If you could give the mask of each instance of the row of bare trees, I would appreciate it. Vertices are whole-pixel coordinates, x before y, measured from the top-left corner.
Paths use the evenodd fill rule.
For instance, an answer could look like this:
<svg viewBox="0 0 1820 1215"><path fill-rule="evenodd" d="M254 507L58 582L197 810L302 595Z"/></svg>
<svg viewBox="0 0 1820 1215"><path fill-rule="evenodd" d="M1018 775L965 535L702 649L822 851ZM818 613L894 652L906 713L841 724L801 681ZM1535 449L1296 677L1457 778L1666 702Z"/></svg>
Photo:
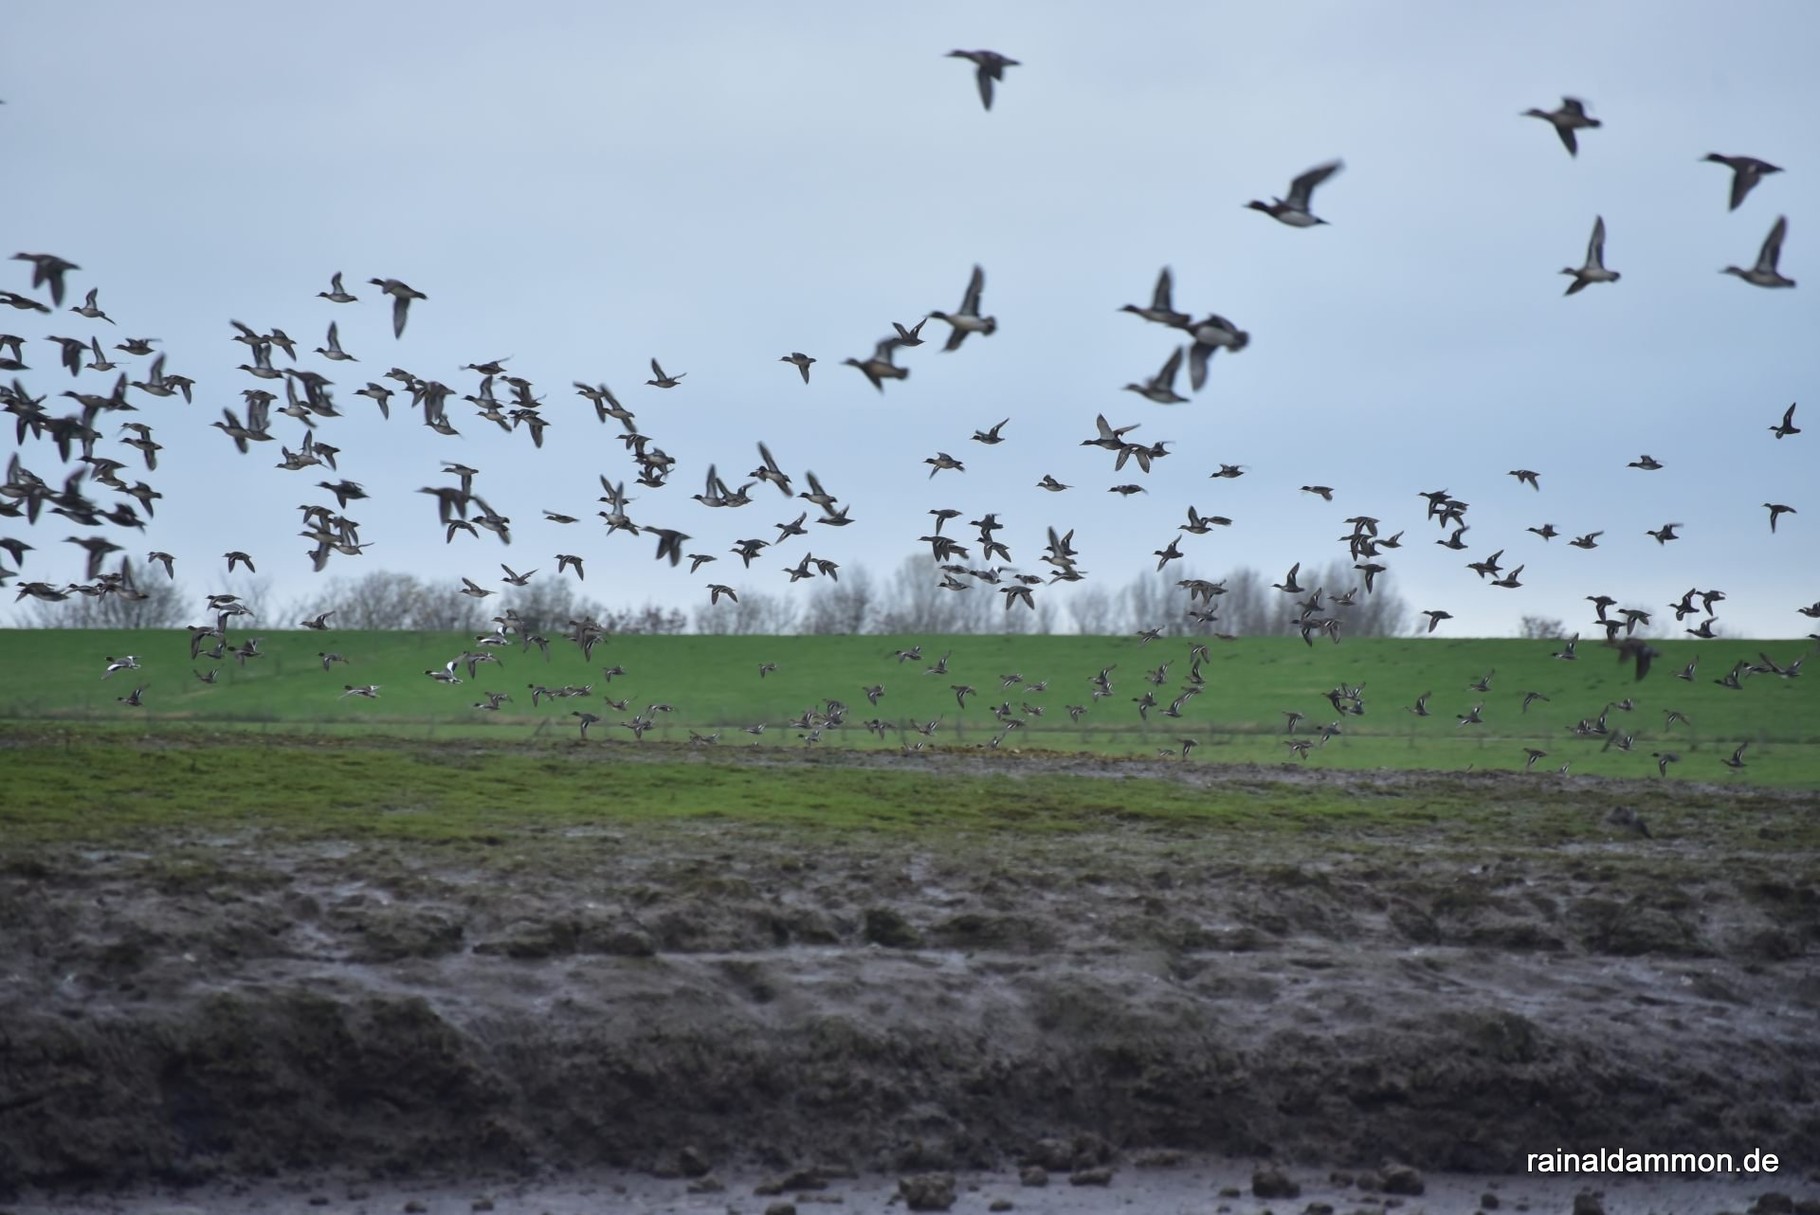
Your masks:
<svg viewBox="0 0 1820 1215"><path fill-rule="evenodd" d="M1306 597L1284 595L1255 570L1240 567L1214 580L1225 592L1199 604L1180 582L1201 576L1178 568L1137 576L1121 588L1083 584L1035 587L1034 609L1006 605L996 586L968 579L968 590L944 589L941 572L928 557L912 555L887 578L875 578L865 567L848 567L802 595L741 588L737 598L698 606L690 613L654 603L615 608L581 596L574 581L550 578L482 600L408 574L385 571L328 581L308 599L272 606L269 579L247 577L233 587L264 627L286 628L327 611L335 628L482 632L510 608L530 631L554 637L572 620L590 616L618 633L757 635L1073 633L1116 636L1162 625L1175 634L1281 635L1297 632L1295 601ZM15 623L35 627L84 628L178 627L202 616L196 600L160 573L127 571L134 595L74 595L62 602L34 602L15 614ZM1423 624L1385 573L1367 595L1349 565L1337 559L1323 568L1306 568L1299 578L1305 589L1321 588L1346 637L1405 635ZM1565 632L1559 620L1524 617L1523 635L1560 637ZM1351 607L1332 607L1332 598L1356 588ZM1194 620L1188 613L1211 607L1213 620Z"/></svg>
<svg viewBox="0 0 1820 1215"><path fill-rule="evenodd" d="M1272 635L1297 632L1292 599L1271 588L1260 573L1245 567L1214 580L1226 588L1208 604L1196 604L1182 581L1198 577L1193 571L1139 575L1121 588L1087 585L1036 588L1034 609L1006 605L992 585L975 582L963 591L943 588L940 570L927 557L907 557L882 586L865 569L843 570L839 582L824 582L801 601L761 591L740 591L740 602L698 607L693 614L696 633L900 634L1046 633L1121 634L1164 625L1173 633ZM1355 595L1354 606L1337 608L1347 636L1387 636L1408 632L1413 617L1406 601L1394 590L1387 575L1380 575L1373 593ZM1309 590L1321 586L1331 598L1357 586L1359 576L1344 563L1337 561L1300 579ZM1189 610L1211 606L1212 620L1191 620Z"/></svg>

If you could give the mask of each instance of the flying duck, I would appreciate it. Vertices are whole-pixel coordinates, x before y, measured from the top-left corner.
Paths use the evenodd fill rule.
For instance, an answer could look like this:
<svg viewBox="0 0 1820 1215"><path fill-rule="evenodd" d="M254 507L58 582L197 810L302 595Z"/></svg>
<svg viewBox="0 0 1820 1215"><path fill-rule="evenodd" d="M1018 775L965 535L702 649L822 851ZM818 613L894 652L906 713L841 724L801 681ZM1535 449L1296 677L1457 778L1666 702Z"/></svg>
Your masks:
<svg viewBox="0 0 1820 1215"><path fill-rule="evenodd" d="M1310 213L1312 191L1343 167L1343 161L1334 160L1310 169L1294 179L1286 198L1274 200L1269 204L1256 200L1248 202L1247 207L1264 213L1286 225L1298 228L1307 228L1328 223Z"/></svg>
<svg viewBox="0 0 1820 1215"><path fill-rule="evenodd" d="M910 370L896 365L893 359L893 351L900 345L907 344L895 337L880 339L876 345L874 355L864 361L852 358L843 359L843 365L852 366L862 371L870 383L882 394L884 379L904 380L910 376Z"/></svg>
<svg viewBox="0 0 1820 1215"><path fill-rule="evenodd" d="M956 57L968 60L976 65L976 79L980 97L985 110L990 111L994 95L994 83L1002 80L1004 68L1011 66L1020 66L1019 62L997 52L989 50L953 50L944 57Z"/></svg>
<svg viewBox="0 0 1820 1215"><path fill-rule="evenodd" d="M54 306L61 307L65 288L64 277L67 272L81 268L53 254L20 252L14 255L13 260L24 260L33 263L32 288L48 284Z"/></svg>
<svg viewBox="0 0 1820 1215"><path fill-rule="evenodd" d="M1575 131L1581 129L1596 129L1602 125L1601 121L1587 116L1584 103L1576 98L1564 97L1560 107L1552 112L1533 108L1525 111L1523 116L1535 117L1550 122L1563 144L1571 155L1577 156L1577 142Z"/></svg>
<svg viewBox="0 0 1820 1215"><path fill-rule="evenodd" d="M1794 287L1797 283L1779 273L1778 264L1782 244L1787 232L1787 219L1783 216L1778 218L1762 245L1755 265L1748 271L1735 266L1727 266L1720 272L1734 275L1751 284L1767 288Z"/></svg>
<svg viewBox="0 0 1820 1215"><path fill-rule="evenodd" d="M1591 283L1617 282L1621 276L1619 272L1608 270L1603 263L1605 236L1605 227L1602 216L1596 218L1587 249L1586 261L1580 269L1564 268L1561 273L1573 276L1574 280L1566 290L1565 295L1575 294Z"/></svg>
<svg viewBox="0 0 1820 1215"><path fill-rule="evenodd" d="M330 291L317 292L318 297L337 303L355 302L358 297L346 292L343 286L343 274L338 271L332 275Z"/></svg>
<svg viewBox="0 0 1820 1215"><path fill-rule="evenodd" d="M341 348L338 337L338 326L337 322L330 322L327 333L327 346L316 348L315 352L332 361L357 361L354 356L348 354Z"/></svg>
<svg viewBox="0 0 1820 1215"><path fill-rule="evenodd" d="M674 376L666 375L655 357L649 361L655 377L645 382L649 385L667 389L677 386L687 373L681 373Z"/></svg>
<svg viewBox="0 0 1820 1215"><path fill-rule="evenodd" d="M86 294L84 305L78 306L72 306L70 311L89 319L97 319L104 320L111 324L116 324L97 304L98 288L91 288Z"/></svg>
<svg viewBox="0 0 1820 1215"><path fill-rule="evenodd" d="M1782 172L1781 168L1756 158L1745 156L1728 156L1716 153L1708 153L1702 161L1721 164L1732 170L1733 177L1730 189L1729 210L1736 210L1755 186L1767 175Z"/></svg>
<svg viewBox="0 0 1820 1215"><path fill-rule="evenodd" d="M995 445L1004 442L1001 430L1010 421L1008 417L984 431L976 429L971 437L972 440L987 445Z"/></svg>
<svg viewBox="0 0 1820 1215"><path fill-rule="evenodd" d="M1794 412L1797 406L1792 403L1785 411L1780 423L1769 428L1777 440L1802 432L1799 427L1794 426L1793 421Z"/></svg>
<svg viewBox="0 0 1820 1215"><path fill-rule="evenodd" d="M805 384L810 382L810 366L818 360L800 352L793 352L785 356L781 356L779 360L793 365L798 369Z"/></svg>
<svg viewBox="0 0 1820 1215"><path fill-rule="evenodd" d="M1151 303L1147 308L1129 304L1121 306L1120 310L1138 315L1145 320L1178 328L1185 327L1192 319L1189 315L1178 312L1172 306L1172 272L1167 266L1160 271L1154 290Z"/></svg>
<svg viewBox="0 0 1820 1215"><path fill-rule="evenodd" d="M988 337L996 331L996 317L981 316L979 310L984 281L983 268L975 264L962 303L956 315L934 310L926 315L930 318L942 320L950 324L951 332L943 348L945 353L958 349L969 333L978 332Z"/></svg>
<svg viewBox="0 0 1820 1215"><path fill-rule="evenodd" d="M1132 391L1157 404L1167 405L1185 402L1189 400L1175 391L1174 384L1184 356L1184 348L1178 345L1155 376L1142 384L1130 383L1124 386L1125 390Z"/></svg>
<svg viewBox="0 0 1820 1215"><path fill-rule="evenodd" d="M410 302L415 299L427 299L426 295L416 291L400 280L373 278L368 281L373 285L380 286L384 293L393 297L393 325L395 338L401 338L407 319Z"/></svg>
<svg viewBox="0 0 1820 1215"><path fill-rule="evenodd" d="M1237 352L1243 350L1249 343L1249 333L1239 329L1228 320L1216 314L1210 314L1205 318L1184 327L1194 339L1190 351L1190 380L1192 389L1198 392L1205 383L1208 361L1220 349L1225 348Z"/></svg>

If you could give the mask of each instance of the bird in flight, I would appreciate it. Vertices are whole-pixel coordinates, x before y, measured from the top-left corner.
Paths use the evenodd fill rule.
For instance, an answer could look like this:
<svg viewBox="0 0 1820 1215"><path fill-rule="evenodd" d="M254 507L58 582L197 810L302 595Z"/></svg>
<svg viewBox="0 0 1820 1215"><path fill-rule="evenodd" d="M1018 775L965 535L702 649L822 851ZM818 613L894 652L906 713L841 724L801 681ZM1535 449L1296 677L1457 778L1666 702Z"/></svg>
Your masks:
<svg viewBox="0 0 1820 1215"><path fill-rule="evenodd" d="M379 286L384 293L393 297L393 326L395 338L401 338L407 319L410 302L415 299L427 299L426 295L415 290L399 280L390 278L374 278L367 280L373 285Z"/></svg>
<svg viewBox="0 0 1820 1215"><path fill-rule="evenodd" d="M1793 424L1794 413L1797 405L1792 403L1785 411L1780 423L1769 428L1777 440L1801 433L1800 429Z"/></svg>
<svg viewBox="0 0 1820 1215"><path fill-rule="evenodd" d="M1578 146L1575 131L1583 129L1596 129L1602 125L1600 120L1587 116L1584 101L1571 97L1564 97L1561 106L1552 112L1533 108L1525 111L1523 116L1535 117L1550 122L1569 154L1577 157Z"/></svg>
<svg viewBox="0 0 1820 1215"><path fill-rule="evenodd" d="M969 333L978 332L987 337L995 332L997 324L995 317L980 315L980 300L984 283L983 268L975 264L962 303L957 313L951 314L935 310L927 314L929 318L943 320L950 324L951 332L943 348L944 352L957 350Z"/></svg>
<svg viewBox="0 0 1820 1215"><path fill-rule="evenodd" d="M1745 156L1729 156L1710 152L1702 161L1721 164L1732 170L1733 175L1730 190L1728 210L1736 210L1751 191L1765 176L1783 171L1780 167L1753 157Z"/></svg>
<svg viewBox="0 0 1820 1215"><path fill-rule="evenodd" d="M1132 391L1157 404L1164 405L1183 403L1189 399L1175 391L1175 384L1184 356L1184 348L1178 345L1157 374L1141 384L1129 383L1124 386L1125 390Z"/></svg>
<svg viewBox="0 0 1820 1215"><path fill-rule="evenodd" d="M1748 270L1735 266L1726 266L1721 272L1733 275L1750 284L1765 288L1796 287L1795 280L1783 276L1778 269L1779 257L1788 226L1786 216L1778 217L1761 247L1756 263Z"/></svg>
<svg viewBox="0 0 1820 1215"><path fill-rule="evenodd" d="M967 59L976 65L975 73L979 93L984 109L990 111L993 103L995 82L1002 81L1004 69L1011 66L1020 66L1019 62L993 50L953 50L946 57Z"/></svg>
<svg viewBox="0 0 1820 1215"><path fill-rule="evenodd" d="M810 382L810 366L818 360L800 352L793 352L788 355L780 357L780 361L792 364L798 369L805 384Z"/></svg>
<svg viewBox="0 0 1820 1215"><path fill-rule="evenodd" d="M1618 272L1607 269L1604 263L1605 225L1602 216L1596 218L1587 249L1586 259L1581 269L1565 268L1560 272L1571 276L1575 279L1566 290L1565 295L1573 295L1593 283L1617 282L1621 276Z"/></svg>
<svg viewBox="0 0 1820 1215"><path fill-rule="evenodd" d="M1312 191L1331 177L1343 167L1343 161L1334 160L1308 170L1293 180L1286 198L1275 199L1270 203L1254 200L1247 203L1245 207L1265 213L1279 222L1292 227L1308 228L1329 222L1313 215L1310 209Z"/></svg>

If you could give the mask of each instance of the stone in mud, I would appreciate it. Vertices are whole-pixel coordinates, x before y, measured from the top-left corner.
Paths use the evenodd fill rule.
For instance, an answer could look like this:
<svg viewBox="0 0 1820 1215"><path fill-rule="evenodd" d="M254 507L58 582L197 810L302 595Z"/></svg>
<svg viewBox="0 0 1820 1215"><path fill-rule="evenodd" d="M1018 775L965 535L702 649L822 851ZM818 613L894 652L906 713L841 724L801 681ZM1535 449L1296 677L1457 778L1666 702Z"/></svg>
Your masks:
<svg viewBox="0 0 1820 1215"><path fill-rule="evenodd" d="M1014 1205L1010 1200L1003 1198L998 1198L991 1201L988 1206L988 1211L993 1212L1004 1212L1014 1210Z"/></svg>
<svg viewBox="0 0 1820 1215"><path fill-rule="evenodd" d="M1582 1190L1573 1198L1572 1209L1572 1215L1604 1215L1604 1209L1601 1194L1588 1190Z"/></svg>
<svg viewBox="0 0 1820 1215"><path fill-rule="evenodd" d="M1252 1180L1252 1192L1255 1197L1262 1199L1297 1198L1301 1194L1300 1186L1289 1178L1283 1171L1272 1166L1255 1169Z"/></svg>
<svg viewBox="0 0 1820 1215"><path fill-rule="evenodd" d="M1071 1143L1055 1138L1038 1139L1020 1159L1020 1165L1058 1172L1068 1172L1073 1166L1074 1151Z"/></svg>
<svg viewBox="0 0 1820 1215"><path fill-rule="evenodd" d="M706 1176L711 1170L711 1165L701 1151L693 1145L686 1145L677 1152L677 1164L682 1176L696 1178Z"/></svg>
<svg viewBox="0 0 1820 1215"><path fill-rule="evenodd" d="M1425 1183L1422 1175L1416 1168L1402 1164L1392 1163L1385 1165L1381 1171L1381 1188L1384 1193L1405 1196L1421 1196L1425 1191Z"/></svg>
<svg viewBox="0 0 1820 1215"><path fill-rule="evenodd" d="M953 1205L956 1195L956 1179L952 1173L925 1173L899 1178L899 1191L910 1211L946 1211Z"/></svg>
<svg viewBox="0 0 1820 1215"><path fill-rule="evenodd" d="M725 1183L711 1173L691 1181L686 1188L687 1192L691 1194L711 1194L725 1192Z"/></svg>
<svg viewBox="0 0 1820 1215"><path fill-rule="evenodd" d="M1793 1215L1795 1204L1790 1196L1784 1193L1772 1191L1758 1196L1749 1210L1749 1215Z"/></svg>
<svg viewBox="0 0 1820 1215"><path fill-rule="evenodd" d="M1088 1132L1076 1136L1071 1143L1072 1151L1069 1164L1073 1170L1078 1171L1111 1164L1115 1156L1115 1151L1110 1142L1100 1135Z"/></svg>
<svg viewBox="0 0 1820 1215"><path fill-rule="evenodd" d="M359 961L392 962L410 958L436 958L455 952L463 945L463 926L448 916L432 910L422 910L406 906L361 906L337 909L330 917L331 925L343 931L355 941L352 953Z"/></svg>
<svg viewBox="0 0 1820 1215"><path fill-rule="evenodd" d="M919 948L923 942L921 936L902 915L890 908L873 907L864 912L864 937L868 942L889 948L904 949Z"/></svg>
<svg viewBox="0 0 1820 1215"><path fill-rule="evenodd" d="M626 926L616 926L585 934L578 943L578 952L601 954L611 956L645 958L654 956L657 951L655 942L650 934L639 928Z"/></svg>
<svg viewBox="0 0 1820 1215"><path fill-rule="evenodd" d="M1479 1207L1485 1211L1493 1211L1499 1209L1501 1203L1499 1197L1494 1193L1487 1191L1480 1196Z"/></svg>
<svg viewBox="0 0 1820 1215"><path fill-rule="evenodd" d="M825 1189L828 1183L821 1171L812 1167L795 1169L779 1177L761 1181L754 1189L755 1196L774 1196L789 1192L798 1192Z"/></svg>
<svg viewBox="0 0 1820 1215"><path fill-rule="evenodd" d="M764 1215L796 1215L797 1209L794 1203L785 1201L768 1204L764 1210Z"/></svg>
<svg viewBox="0 0 1820 1215"><path fill-rule="evenodd" d="M560 921L525 919L511 923L496 935L480 941L473 946L473 952L480 955L499 955L522 960L537 960L574 952L577 936L574 925Z"/></svg>
<svg viewBox="0 0 1820 1215"><path fill-rule="evenodd" d="M1047 1170L1039 1165L1029 1165L1020 1169L1019 1178L1020 1184L1029 1187L1042 1187L1047 1185L1049 1178Z"/></svg>
<svg viewBox="0 0 1820 1215"><path fill-rule="evenodd" d="M1070 1173L1069 1180L1070 1184L1076 1186L1086 1186L1090 1185L1109 1186L1113 1176L1113 1170L1107 1166L1093 1166L1076 1170Z"/></svg>

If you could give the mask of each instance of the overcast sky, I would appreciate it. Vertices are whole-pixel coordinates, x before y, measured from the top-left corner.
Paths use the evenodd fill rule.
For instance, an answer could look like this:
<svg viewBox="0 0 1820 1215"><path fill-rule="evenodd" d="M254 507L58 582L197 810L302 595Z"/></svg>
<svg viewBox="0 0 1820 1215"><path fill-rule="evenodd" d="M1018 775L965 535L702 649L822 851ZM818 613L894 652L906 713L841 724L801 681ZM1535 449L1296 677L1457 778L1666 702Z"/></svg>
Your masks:
<svg viewBox="0 0 1820 1215"><path fill-rule="evenodd" d="M33 393L107 392L113 375L63 373L45 334L155 337L197 400L133 398L161 444L157 520L130 550L169 549L191 592L223 589L225 549L254 553L279 599L307 598L313 584L296 511L333 472L277 470L276 443L242 457L210 424L250 386L229 318L320 346L331 319L356 363L299 360L331 377L343 412L318 431L372 498L349 509L374 547L325 576L385 568L498 586L500 560L553 577L557 551L589 557L585 593L616 606L652 598L692 609L715 581L779 592L803 551L888 574L929 529L928 508L998 512L1018 567L1036 571L1046 526L1073 530L1088 585L1121 586L1170 541L1190 504L1235 523L1180 545L1197 573L1328 562L1357 513L1407 534L1388 562L1410 606L1452 611L1451 633L1513 634L1523 613L1587 621L1586 594L1661 607L1692 586L1724 589L1720 628L1735 635L1800 636L1814 626L1793 610L1820 598L1820 340L1820 175L1815 164L1820 8L1805 4L1086 4L309 5L10 4L0 62L5 251L54 252L78 264L65 310L93 286L116 325L0 309L0 331L25 335ZM545 449L450 406L460 437L439 437L397 399L389 424L353 390L395 366L472 393L480 378L461 365L503 357L544 396ZM651 540L603 533L596 475L637 476L621 442L569 385L605 381L677 465L668 487L637 490L636 522L680 529L721 560L694 575L653 562ZM742 571L728 547L801 510L761 483L747 508L712 510L692 501L710 461L737 487L763 439L794 476L812 468L851 511L854 527L816 527ZM1180 407L1153 406L1120 386L1152 376L1182 335L1126 314L1170 265L1181 311L1225 315L1252 334L1249 349L1215 357L1206 388ZM882 397L850 366L897 322L956 308L975 262L999 331L944 354L939 319ZM422 486L446 484L445 459L482 469L474 488L514 521L514 543L444 537ZM1297 231L1244 207L1332 157L1346 164L1314 197L1329 226ZM0 521L33 545L23 576L61 583L83 575L70 526ZM1146 476L1087 446L1097 414L1171 450ZM1781 268L1800 288L1763 291L1718 271L1751 263L1777 215L1791 221ZM1418 492L1445 489L1470 503L1467 553L1439 549ZM1568 93L1603 121L1572 158L1527 107L1554 108ZM1562 296L1600 214L1619 281ZM1753 155L1785 167L1728 214L1729 173L1705 153ZM985 113L959 49L991 48L1017 59ZM396 277L425 293L399 341L372 277ZM1463 565L1501 547L1524 587L1491 589ZM24 461L49 480L63 473L48 443L28 443ZM1794 400L1807 433L1777 442L1767 430ZM31 294L28 264L0 261L0 288ZM669 392L645 386L653 355L684 381ZM807 387L779 356L800 349L818 359ZM319 300L338 270L359 303ZM1683 539L1661 546L1645 530L1681 522ZM1796 506L1771 536L1765 500ZM294 449L303 425L280 417L273 432ZM1001 446L968 437L1008 416ZM569 528L539 521L544 508L584 518ZM1221 461L1245 466L1240 480L1209 480ZM1548 544L1523 530L1547 521L1564 534ZM1565 545L1589 530L1606 533L1592 552ZM928 478L938 450L966 463ZM1057 495L1034 488L1045 473L1074 487ZM1539 494L1505 473L1539 470Z"/></svg>

